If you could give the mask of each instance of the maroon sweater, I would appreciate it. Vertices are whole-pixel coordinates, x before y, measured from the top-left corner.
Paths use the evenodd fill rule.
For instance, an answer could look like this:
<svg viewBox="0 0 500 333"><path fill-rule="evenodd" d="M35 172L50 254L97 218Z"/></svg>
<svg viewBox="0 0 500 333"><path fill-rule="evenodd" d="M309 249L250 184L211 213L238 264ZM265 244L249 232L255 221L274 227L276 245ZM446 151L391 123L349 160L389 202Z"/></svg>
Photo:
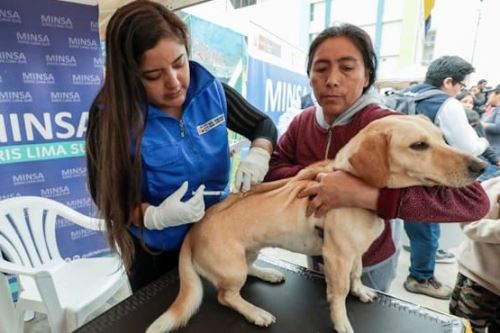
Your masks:
<svg viewBox="0 0 500 333"><path fill-rule="evenodd" d="M470 186L462 188L432 187L416 186L403 189L391 189L385 188L380 190L376 214L385 220L385 228L382 234L371 246L363 256L363 266L369 266L382 262L391 256L396 250L392 239L389 219L398 218L415 221L450 222L465 222L478 220L487 214L489 207L488 198L479 183L475 182ZM312 163L326 158L333 159L337 153L352 137L373 120L395 114L394 112L375 105L368 105L357 113L348 124L336 126L327 130L319 126L315 118L315 107L307 109L293 119L288 129L281 138L272 155L269 172L266 177L266 181L274 180L293 176L300 170ZM326 151L329 135L330 145L327 155Z"/></svg>

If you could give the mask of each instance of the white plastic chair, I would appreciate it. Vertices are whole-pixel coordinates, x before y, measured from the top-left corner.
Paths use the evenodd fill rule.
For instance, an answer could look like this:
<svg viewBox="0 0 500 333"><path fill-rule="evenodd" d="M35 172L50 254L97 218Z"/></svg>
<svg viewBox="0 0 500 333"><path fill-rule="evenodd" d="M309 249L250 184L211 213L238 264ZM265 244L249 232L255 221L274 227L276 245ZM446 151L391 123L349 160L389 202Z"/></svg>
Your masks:
<svg viewBox="0 0 500 333"><path fill-rule="evenodd" d="M68 262L63 260L58 249L56 239L56 220L61 217L88 229L101 231L105 230L104 221L84 215L61 203L44 197L21 196L0 201L0 332L24 332L23 316L25 311L30 310L46 314L52 333L70 332L82 325L90 314L103 306L109 301L118 297L125 298L131 294L129 283L118 256L79 259ZM19 294L18 301L14 303L9 291L6 274L17 275L19 283Z"/></svg>

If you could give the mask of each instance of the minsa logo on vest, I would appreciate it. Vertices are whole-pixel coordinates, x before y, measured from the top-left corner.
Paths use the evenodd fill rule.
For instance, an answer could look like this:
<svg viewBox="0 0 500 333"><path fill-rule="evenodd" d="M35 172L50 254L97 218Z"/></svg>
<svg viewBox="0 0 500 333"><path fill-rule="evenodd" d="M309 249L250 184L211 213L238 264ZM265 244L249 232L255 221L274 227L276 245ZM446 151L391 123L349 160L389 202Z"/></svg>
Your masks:
<svg viewBox="0 0 500 333"><path fill-rule="evenodd" d="M43 173L39 172L34 172L36 173L26 173L14 175L12 177L12 181L14 186L29 184L41 183L45 182L45 178Z"/></svg>
<svg viewBox="0 0 500 333"><path fill-rule="evenodd" d="M0 22L18 23L22 23L21 17L17 11L8 9L0 8Z"/></svg>
<svg viewBox="0 0 500 333"><path fill-rule="evenodd" d="M100 85L101 83L101 79L98 75L90 74L73 74L72 76L72 80L73 84L82 85Z"/></svg>
<svg viewBox="0 0 500 333"><path fill-rule="evenodd" d="M46 61L46 65L51 66L67 66L76 67L77 65L77 61L75 57L70 55L54 54L46 54L45 57Z"/></svg>
<svg viewBox="0 0 500 333"><path fill-rule="evenodd" d="M68 186L56 186L58 187L53 187L42 189L40 191L40 195L44 197L57 197L69 195L71 192Z"/></svg>
<svg viewBox="0 0 500 333"><path fill-rule="evenodd" d="M100 68L104 67L104 58L102 57L93 57L93 61L95 69L96 68Z"/></svg>
<svg viewBox="0 0 500 333"><path fill-rule="evenodd" d="M71 20L70 18L61 16L45 15L41 14L43 15L40 16L41 26L45 27L64 28L69 29L73 29L73 25Z"/></svg>
<svg viewBox="0 0 500 333"><path fill-rule="evenodd" d="M90 49L97 50L98 48L98 44L96 40L94 39L88 38L72 37L68 37L68 44L69 48L86 49Z"/></svg>
<svg viewBox="0 0 500 333"><path fill-rule="evenodd" d="M99 26L98 21L90 21L90 30L94 32L98 32L99 30Z"/></svg>
<svg viewBox="0 0 500 333"><path fill-rule="evenodd" d="M76 102L81 102L81 99L79 93L75 91L51 91L50 94L51 102L55 103L60 102L69 102L67 103Z"/></svg>
<svg viewBox="0 0 500 333"><path fill-rule="evenodd" d="M17 41L19 44L24 44L42 46L50 46L51 44L48 35L44 34L28 32L18 32L16 33Z"/></svg>
<svg viewBox="0 0 500 333"><path fill-rule="evenodd" d="M28 103L33 101L31 94L27 91L0 91L0 103L10 102L11 103Z"/></svg>
<svg viewBox="0 0 500 333"><path fill-rule="evenodd" d="M85 167L79 167L75 168L61 169L61 175L62 179L68 179L75 178L86 177L87 172L87 168Z"/></svg>
<svg viewBox="0 0 500 333"><path fill-rule="evenodd" d="M40 73L36 72L24 72L22 73L23 81L24 83L43 84L54 84L55 80L53 74L51 73L44 72Z"/></svg>
<svg viewBox="0 0 500 333"><path fill-rule="evenodd" d="M0 51L0 63L13 64L25 64L27 63L27 59L24 53L23 52L11 51Z"/></svg>

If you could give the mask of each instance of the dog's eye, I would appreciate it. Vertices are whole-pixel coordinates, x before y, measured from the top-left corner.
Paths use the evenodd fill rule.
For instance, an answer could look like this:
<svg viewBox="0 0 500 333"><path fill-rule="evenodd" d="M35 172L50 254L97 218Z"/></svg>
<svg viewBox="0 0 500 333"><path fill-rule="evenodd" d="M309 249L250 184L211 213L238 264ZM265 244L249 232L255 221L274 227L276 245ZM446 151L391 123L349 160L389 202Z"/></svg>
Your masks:
<svg viewBox="0 0 500 333"><path fill-rule="evenodd" d="M416 150L420 151L425 150L429 148L429 146L426 142L420 141L421 142L417 142L410 145L410 148Z"/></svg>

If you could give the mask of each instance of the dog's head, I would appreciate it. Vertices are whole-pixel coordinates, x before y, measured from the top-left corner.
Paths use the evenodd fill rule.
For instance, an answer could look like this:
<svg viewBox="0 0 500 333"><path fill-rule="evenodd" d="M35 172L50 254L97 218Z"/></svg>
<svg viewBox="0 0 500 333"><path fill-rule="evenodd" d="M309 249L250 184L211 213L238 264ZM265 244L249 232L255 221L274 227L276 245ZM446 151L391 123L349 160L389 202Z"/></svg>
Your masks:
<svg viewBox="0 0 500 333"><path fill-rule="evenodd" d="M477 158L460 150L454 148L445 143L441 132L426 116L404 116L396 115L382 118L372 122L351 139L347 145L338 153L334 162L334 167L354 174L373 186L380 187L398 188L418 185L460 187L468 185L478 177L486 168L486 164Z"/></svg>

